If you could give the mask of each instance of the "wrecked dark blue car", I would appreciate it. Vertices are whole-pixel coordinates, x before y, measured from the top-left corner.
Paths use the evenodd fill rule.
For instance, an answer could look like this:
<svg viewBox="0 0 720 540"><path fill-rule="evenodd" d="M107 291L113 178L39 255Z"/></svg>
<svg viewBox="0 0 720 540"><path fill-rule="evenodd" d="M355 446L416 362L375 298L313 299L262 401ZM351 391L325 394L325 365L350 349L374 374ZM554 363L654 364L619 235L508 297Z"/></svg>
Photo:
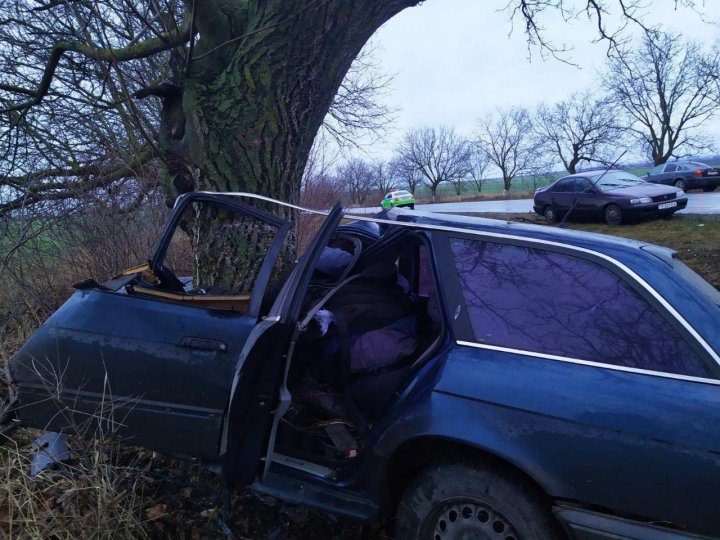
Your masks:
<svg viewBox="0 0 720 540"><path fill-rule="evenodd" d="M86 281L11 360L20 401L17 411L23 424L58 431L72 429L89 431L98 418L126 441L202 463L221 474L229 486L249 484L258 492L373 523L394 516L397 538L599 539L604 538L672 539L720 536L720 293L675 259L671 250L632 241L553 228L401 210L342 224L342 209L333 208L291 272L283 278L274 266L291 226L287 221L245 203L253 196L194 194L181 197L150 261L102 284ZM219 219L212 231L237 235L250 220L265 230L252 284L193 274L193 228L187 224L202 214Z"/></svg>

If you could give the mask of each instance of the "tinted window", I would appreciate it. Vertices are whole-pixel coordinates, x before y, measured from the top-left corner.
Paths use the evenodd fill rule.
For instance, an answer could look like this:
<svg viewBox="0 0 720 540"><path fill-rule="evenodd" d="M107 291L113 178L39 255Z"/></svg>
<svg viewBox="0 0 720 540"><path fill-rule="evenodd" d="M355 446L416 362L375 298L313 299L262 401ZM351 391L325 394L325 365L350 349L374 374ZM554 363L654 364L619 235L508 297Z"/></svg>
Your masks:
<svg viewBox="0 0 720 540"><path fill-rule="evenodd" d="M578 178L576 179L575 190L578 192L584 192L585 189L590 189L593 187L591 183L588 179L584 178Z"/></svg>
<svg viewBox="0 0 720 540"><path fill-rule="evenodd" d="M665 172L674 172L677 170L677 166L673 164L667 164L665 168Z"/></svg>
<svg viewBox="0 0 720 540"><path fill-rule="evenodd" d="M451 245L475 339L481 343L628 367L703 377L711 376L703 362L665 318L626 283L608 269L583 259L547 251L472 240L453 239Z"/></svg>
<svg viewBox="0 0 720 540"><path fill-rule="evenodd" d="M574 185L575 183L574 178L566 178L559 181L555 186L554 191L561 192L569 192L574 191Z"/></svg>
<svg viewBox="0 0 720 540"><path fill-rule="evenodd" d="M664 166L665 165L659 165L655 167L653 167L650 171L649 170L650 174L654 175L662 173Z"/></svg>

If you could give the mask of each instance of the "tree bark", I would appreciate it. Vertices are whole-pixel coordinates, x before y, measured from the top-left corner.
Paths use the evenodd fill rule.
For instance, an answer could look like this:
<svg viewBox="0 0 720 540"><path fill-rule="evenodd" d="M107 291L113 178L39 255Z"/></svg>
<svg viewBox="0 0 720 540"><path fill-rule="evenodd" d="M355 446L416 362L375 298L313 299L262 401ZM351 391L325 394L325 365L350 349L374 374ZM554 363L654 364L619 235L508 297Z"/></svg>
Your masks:
<svg viewBox="0 0 720 540"><path fill-rule="evenodd" d="M402 9L417 4L420 0L305 0L301 1L267 0L263 2L196 0L196 27L199 34L191 67L180 79L181 100L171 105L177 109L171 118L182 118L183 126L163 125L162 147L169 152L167 193L170 197L190 190L229 191L247 191L291 202L298 202L302 175L312 143L338 89L354 58L377 28ZM289 211L272 207L272 211L290 219L294 217ZM290 242L285 258L293 258L294 243Z"/></svg>

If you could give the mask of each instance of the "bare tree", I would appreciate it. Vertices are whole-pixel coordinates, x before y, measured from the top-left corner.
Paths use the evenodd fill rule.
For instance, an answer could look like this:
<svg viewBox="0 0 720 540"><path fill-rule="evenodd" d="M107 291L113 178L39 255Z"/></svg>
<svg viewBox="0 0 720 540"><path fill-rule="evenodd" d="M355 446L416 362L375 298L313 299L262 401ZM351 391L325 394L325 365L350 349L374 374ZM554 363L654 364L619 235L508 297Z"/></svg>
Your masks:
<svg viewBox="0 0 720 540"><path fill-rule="evenodd" d="M712 99L713 85L712 73L702 67L707 63L708 58L696 43L686 42L679 36L651 29L643 37L639 47L635 49L624 48L610 58L604 79L604 83L617 106L629 118L629 128L638 140L642 142L654 164L663 164L672 156L678 157L688 152L696 152L706 147L698 127L717 110L718 104Z"/></svg>
<svg viewBox="0 0 720 540"><path fill-rule="evenodd" d="M349 194L351 203L364 204L372 192L374 187L375 178L371 167L366 161L354 158L348 161L337 169L337 179L338 185L343 187Z"/></svg>
<svg viewBox="0 0 720 540"><path fill-rule="evenodd" d="M588 92L573 94L570 98L550 106L542 105L538 108L534 125L542 150L559 157L569 174L576 174L578 165L582 162L589 163L593 161L605 162L609 151L616 143L621 134L617 119L617 114L612 102L607 98L595 98Z"/></svg>
<svg viewBox="0 0 720 540"><path fill-rule="evenodd" d="M438 127L427 127L410 130L405 136L398 149L398 159L404 168L418 171L422 176L425 184L429 187L434 202L438 186L444 182L455 182L467 176L469 167L468 160L470 153L470 146L467 140L457 135L452 127L442 126Z"/></svg>
<svg viewBox="0 0 720 540"><path fill-rule="evenodd" d="M388 126L393 122L395 110L383 103L382 99L388 91L393 79L392 75L381 70L376 59L376 48L371 41L353 61L334 98L322 125L322 130L331 136L340 147L356 147L360 138L378 140L386 134Z"/></svg>
<svg viewBox="0 0 720 540"><path fill-rule="evenodd" d="M411 193L415 193L422 180L422 174L412 165L397 157L391 160L388 166L390 174L395 178L400 185L404 185Z"/></svg>
<svg viewBox="0 0 720 540"><path fill-rule="evenodd" d="M468 173L472 182L475 186L478 193L481 193L485 180L485 174L490 163L487 153L477 144L472 145L469 160L469 166Z"/></svg>
<svg viewBox="0 0 720 540"><path fill-rule="evenodd" d="M390 190L397 187L398 181L397 177L393 173L391 166L385 161L377 160L370 165L373 177L373 185L377 191L384 194Z"/></svg>
<svg viewBox="0 0 720 540"><path fill-rule="evenodd" d="M537 143L533 132L531 120L527 108L515 107L508 110L498 111L485 117L480 123L477 138L479 146L485 153L489 161L501 171L505 195L509 192L513 180L516 176L529 173L533 168L536 157Z"/></svg>

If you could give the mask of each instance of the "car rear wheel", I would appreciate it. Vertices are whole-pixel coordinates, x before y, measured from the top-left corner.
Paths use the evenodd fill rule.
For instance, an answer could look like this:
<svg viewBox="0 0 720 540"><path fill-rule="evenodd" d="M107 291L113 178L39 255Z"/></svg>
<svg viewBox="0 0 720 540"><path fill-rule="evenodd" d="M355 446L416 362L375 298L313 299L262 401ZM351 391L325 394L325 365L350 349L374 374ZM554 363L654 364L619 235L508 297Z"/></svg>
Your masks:
<svg viewBox="0 0 720 540"><path fill-rule="evenodd" d="M711 186L713 187L704 187L703 190L705 192L712 192L716 190L716 186Z"/></svg>
<svg viewBox="0 0 720 540"><path fill-rule="evenodd" d="M410 204L407 206L411 209L414 209L414 203Z"/></svg>
<svg viewBox="0 0 720 540"><path fill-rule="evenodd" d="M510 540L558 539L562 537L542 494L519 477L493 469L462 464L445 463L433 466L421 472L403 494L398 510L396 524L396 536L398 540L421 539L440 540L466 538L488 538Z"/></svg>
<svg viewBox="0 0 720 540"><path fill-rule="evenodd" d="M609 225L619 225L622 223L623 219L622 211L619 206L613 204L609 204L605 209L604 214L605 222Z"/></svg>
<svg viewBox="0 0 720 540"><path fill-rule="evenodd" d="M681 179L676 179L673 184L676 188L684 190L688 189L687 188L687 184L685 180Z"/></svg>
<svg viewBox="0 0 720 540"><path fill-rule="evenodd" d="M545 219L548 223L555 223L558 218L557 212L552 205L546 205L543 210L543 215Z"/></svg>

